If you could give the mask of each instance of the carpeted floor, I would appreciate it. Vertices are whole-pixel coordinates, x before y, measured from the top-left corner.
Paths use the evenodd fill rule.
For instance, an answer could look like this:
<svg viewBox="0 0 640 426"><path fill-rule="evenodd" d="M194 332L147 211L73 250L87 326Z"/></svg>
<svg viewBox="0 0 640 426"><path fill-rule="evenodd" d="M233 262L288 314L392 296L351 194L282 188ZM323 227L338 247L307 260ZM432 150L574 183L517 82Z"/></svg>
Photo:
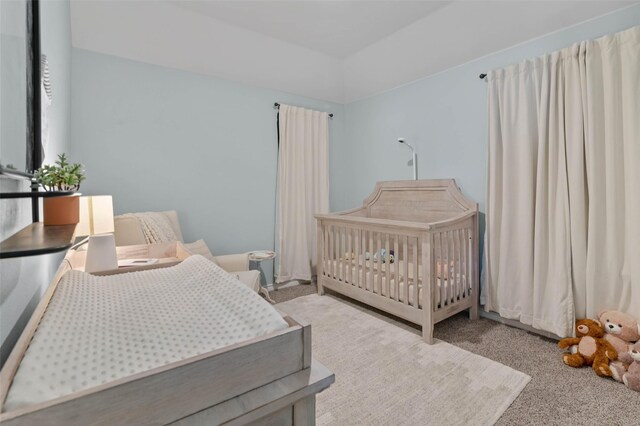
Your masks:
<svg viewBox="0 0 640 426"><path fill-rule="evenodd" d="M454 345L503 364L529 375L532 379L516 400L505 412L496 425L616 425L625 426L640 425L640 394L629 390L625 386L610 379L598 378L590 368L573 369L563 364L560 350L555 341L489 320L469 321L465 314L459 314L435 325L435 337ZM316 292L315 284L291 287L271 292L272 297L277 303ZM419 327L407 324L419 333Z"/></svg>

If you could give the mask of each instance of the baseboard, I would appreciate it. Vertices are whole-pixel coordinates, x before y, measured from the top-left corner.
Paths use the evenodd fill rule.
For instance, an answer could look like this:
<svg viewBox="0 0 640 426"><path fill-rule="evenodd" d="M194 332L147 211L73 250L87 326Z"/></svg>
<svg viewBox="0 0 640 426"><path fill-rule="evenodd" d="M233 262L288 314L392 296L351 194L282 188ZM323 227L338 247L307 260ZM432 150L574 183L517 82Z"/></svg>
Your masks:
<svg viewBox="0 0 640 426"><path fill-rule="evenodd" d="M537 334L544 337L555 340L560 340L561 338L553 333L542 330L536 329L531 326L522 323L516 320L507 319L502 317L496 312L486 312L481 305L479 313L481 317L504 324L513 327L518 328L531 333Z"/></svg>

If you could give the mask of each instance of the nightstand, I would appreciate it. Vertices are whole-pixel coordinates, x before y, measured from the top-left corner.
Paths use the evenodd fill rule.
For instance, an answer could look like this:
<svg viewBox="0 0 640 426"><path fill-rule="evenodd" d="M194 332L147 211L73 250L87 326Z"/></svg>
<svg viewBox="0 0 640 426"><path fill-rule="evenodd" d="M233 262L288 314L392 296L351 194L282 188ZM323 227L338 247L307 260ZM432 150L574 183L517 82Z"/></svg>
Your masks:
<svg viewBox="0 0 640 426"><path fill-rule="evenodd" d="M266 277L261 265L263 261L273 260L276 256L276 253L273 251L261 250L263 251L255 251L248 253L249 257L250 265L255 263L256 267L254 268L260 272L260 291L270 303L275 304L275 301L271 299L267 286Z"/></svg>

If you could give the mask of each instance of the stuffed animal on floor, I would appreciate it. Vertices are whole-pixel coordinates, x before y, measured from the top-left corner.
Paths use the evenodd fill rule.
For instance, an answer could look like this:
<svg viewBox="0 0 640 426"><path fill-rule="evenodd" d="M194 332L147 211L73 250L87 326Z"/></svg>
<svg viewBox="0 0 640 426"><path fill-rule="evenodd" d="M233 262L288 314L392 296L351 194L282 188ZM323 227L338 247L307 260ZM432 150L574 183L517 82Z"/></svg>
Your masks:
<svg viewBox="0 0 640 426"><path fill-rule="evenodd" d="M628 368L627 372L623 376L623 381L626 386L630 389L640 392L640 341L631 346L629 353L631 357L634 361Z"/></svg>
<svg viewBox="0 0 640 426"><path fill-rule="evenodd" d="M563 356L564 363L572 367L577 368L590 364L597 375L605 377L610 377L612 373L609 367L609 361L617 359L617 352L611 343L604 339L605 331L599 321L588 319L581 319L576 321L576 337L562 339L558 342L558 346L563 349L567 349L574 345L578 346L576 353L565 353Z"/></svg>
<svg viewBox="0 0 640 426"><path fill-rule="evenodd" d="M611 343L618 353L618 360L610 364L610 368L612 372L612 377L616 380L622 382L624 373L626 372L628 367L633 361L629 351L629 346L640 339L640 323L632 316L623 312L610 310L606 310L599 313L599 319L606 333L605 339Z"/></svg>

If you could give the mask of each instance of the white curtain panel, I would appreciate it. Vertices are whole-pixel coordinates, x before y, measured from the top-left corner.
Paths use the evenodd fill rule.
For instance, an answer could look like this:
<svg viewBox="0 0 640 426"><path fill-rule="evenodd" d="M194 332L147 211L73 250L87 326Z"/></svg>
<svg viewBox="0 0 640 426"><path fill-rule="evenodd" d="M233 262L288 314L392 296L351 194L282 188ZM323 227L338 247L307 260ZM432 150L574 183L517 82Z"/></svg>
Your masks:
<svg viewBox="0 0 640 426"><path fill-rule="evenodd" d="M586 179L588 183L588 228L586 266L586 288L576 299L577 313L593 316L597 309L608 308L626 311L640 320L640 26L617 34L585 43L585 57L582 64L584 108L586 127L585 149Z"/></svg>
<svg viewBox="0 0 640 426"><path fill-rule="evenodd" d="M599 309L607 308L623 310L640 318L640 106L640 26L618 34L578 44L558 52L492 72L489 76L489 146L485 266L483 295L486 309L561 336L572 335L575 317L594 317Z"/></svg>
<svg viewBox="0 0 640 426"><path fill-rule="evenodd" d="M279 257L276 266L276 281L279 283L292 280L310 280L315 273L316 261L316 225L314 213L327 213L329 209L328 133L328 113L285 105L281 105L279 114L279 147L276 225L276 250Z"/></svg>

